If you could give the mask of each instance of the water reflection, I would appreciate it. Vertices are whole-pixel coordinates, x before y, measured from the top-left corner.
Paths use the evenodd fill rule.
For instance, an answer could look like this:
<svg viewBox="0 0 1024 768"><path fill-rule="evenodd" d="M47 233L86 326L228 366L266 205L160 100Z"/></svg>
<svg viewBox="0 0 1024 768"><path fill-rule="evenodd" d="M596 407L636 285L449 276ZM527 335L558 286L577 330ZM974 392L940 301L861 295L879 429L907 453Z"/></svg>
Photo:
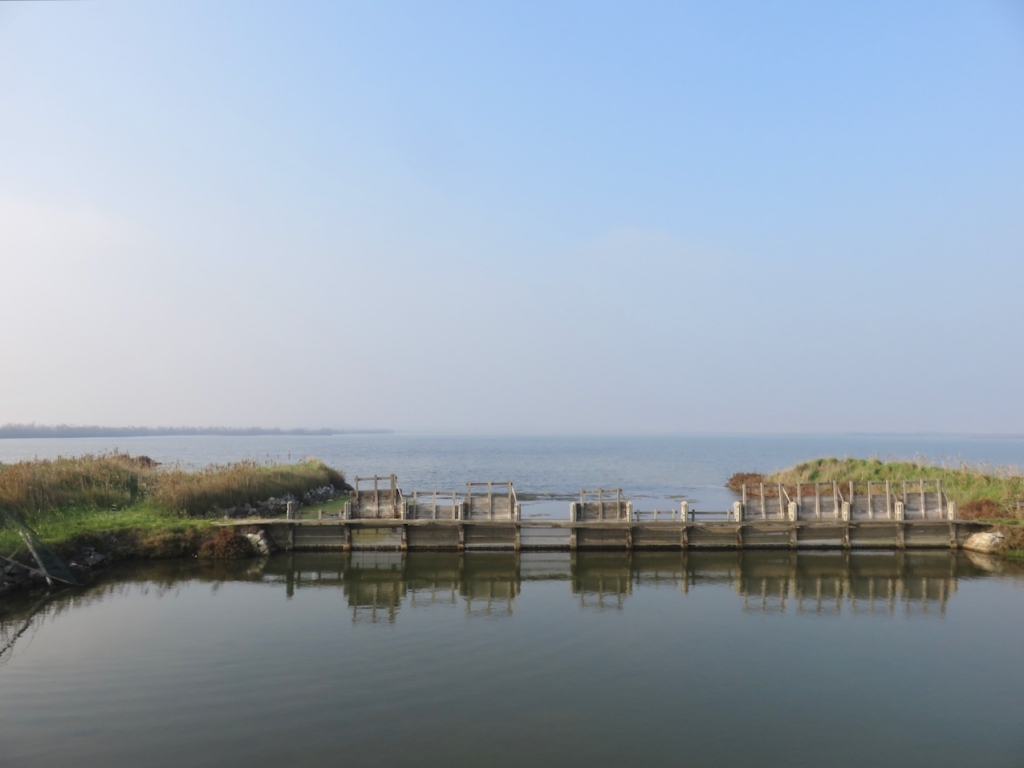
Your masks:
<svg viewBox="0 0 1024 768"><path fill-rule="evenodd" d="M353 621L395 621L400 608L459 603L470 616L494 617L511 616L524 580L566 581L580 608L588 610L621 610L635 590L642 588L672 588L684 594L702 586L727 584L740 599L741 611L836 615L843 612L911 616L943 616L961 578L987 573L966 557L940 552L806 553L589 553L546 555L493 553L447 554L356 553L349 555L295 555L267 560L258 578L284 582L288 597L305 588L340 586L352 611Z"/></svg>
<svg viewBox="0 0 1024 768"><path fill-rule="evenodd" d="M579 608L588 611L621 611L640 589L672 589L684 595L706 587L725 586L738 597L738 611L823 616L843 614L942 618L956 594L959 579L989 576L993 563L945 551L834 553L756 552L690 552L662 553L472 553L468 554L379 552L291 554L240 563L156 562L110 571L99 584L46 597L26 597L7 602L0 617L0 659L45 616L82 606L130 588L163 595L190 581L207 581L215 588L230 581L255 582L278 588L287 600L309 589L334 589L344 596L353 623L395 623L402 611L441 605L460 606L467 616L494 619L512 616L524 582L564 582Z"/></svg>

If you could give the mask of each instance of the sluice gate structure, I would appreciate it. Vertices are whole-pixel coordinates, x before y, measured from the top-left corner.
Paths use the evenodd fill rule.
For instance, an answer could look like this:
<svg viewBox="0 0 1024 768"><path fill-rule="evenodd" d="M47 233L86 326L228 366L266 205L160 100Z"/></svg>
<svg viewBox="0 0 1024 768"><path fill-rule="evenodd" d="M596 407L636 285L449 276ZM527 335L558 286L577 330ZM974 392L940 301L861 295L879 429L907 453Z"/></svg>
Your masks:
<svg viewBox="0 0 1024 768"><path fill-rule="evenodd" d="M663 512L637 511L619 488L580 491L579 501L569 502L567 519L524 518L512 482L469 482L464 492L418 491L404 496L394 475L357 478L350 499L339 513L305 520L291 514L286 518L236 520L223 525L261 527L274 547L284 550L424 550L447 551L496 550L664 550L765 548L786 549L896 549L959 548L971 534L989 527L984 523L958 519L956 504L946 496L940 481L782 484L743 485L730 511L697 511L684 499L673 509Z"/></svg>

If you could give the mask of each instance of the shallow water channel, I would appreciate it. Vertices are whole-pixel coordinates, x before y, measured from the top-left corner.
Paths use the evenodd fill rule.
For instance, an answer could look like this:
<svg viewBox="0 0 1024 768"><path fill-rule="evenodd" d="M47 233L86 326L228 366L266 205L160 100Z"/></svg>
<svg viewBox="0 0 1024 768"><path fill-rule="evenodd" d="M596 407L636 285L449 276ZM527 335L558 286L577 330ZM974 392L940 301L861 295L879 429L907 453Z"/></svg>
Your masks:
<svg viewBox="0 0 1024 768"><path fill-rule="evenodd" d="M0 657L0 759L5 766L406 766L690 765L695 766L1024 766L1024 569L976 556L937 553L599 553L475 554L383 553L280 555L259 563L211 564L185 560L110 569L93 587L8 608L0 624L6 649Z"/></svg>

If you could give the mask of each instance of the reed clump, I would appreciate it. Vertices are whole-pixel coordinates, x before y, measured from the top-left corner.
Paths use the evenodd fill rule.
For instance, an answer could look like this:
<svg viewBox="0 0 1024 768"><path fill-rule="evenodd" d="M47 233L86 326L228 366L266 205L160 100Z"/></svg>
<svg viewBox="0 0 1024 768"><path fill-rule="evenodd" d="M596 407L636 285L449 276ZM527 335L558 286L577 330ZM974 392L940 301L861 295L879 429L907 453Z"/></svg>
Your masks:
<svg viewBox="0 0 1024 768"><path fill-rule="evenodd" d="M77 508L117 509L137 504L150 493L157 480L157 463L145 456L133 457L122 452L99 455L87 455L79 457L25 461L0 466L0 507L28 519L60 509Z"/></svg>
<svg viewBox="0 0 1024 768"><path fill-rule="evenodd" d="M176 468L160 472L152 494L153 501L161 507L177 511L189 516L203 516L212 510L256 503L265 499L291 494L299 498L308 491L328 485L341 489L346 486L344 475L318 460L311 459L295 464L283 465L273 464L267 465L246 461L228 465L214 466L197 471L188 471Z"/></svg>
<svg viewBox="0 0 1024 768"><path fill-rule="evenodd" d="M812 460L772 474L737 473L726 484L731 488L738 491L743 483L754 484L759 483L787 485L840 482L886 482L901 483L905 480L941 480L943 490L949 498L957 503L961 517L967 519L1006 519L1024 517L1024 473L1015 468L979 466L965 463L954 466L947 466L915 461L883 461L877 458L863 459L829 457Z"/></svg>
<svg viewBox="0 0 1024 768"><path fill-rule="evenodd" d="M217 510L290 494L299 497L310 490L328 485L341 489L346 487L344 475L315 458L292 464L263 464L247 461L190 471L176 466L165 467L144 456L133 457L125 453L116 452L107 454L19 462L0 466L0 507L30 523L89 510L111 512L133 508L176 516L203 517Z"/></svg>

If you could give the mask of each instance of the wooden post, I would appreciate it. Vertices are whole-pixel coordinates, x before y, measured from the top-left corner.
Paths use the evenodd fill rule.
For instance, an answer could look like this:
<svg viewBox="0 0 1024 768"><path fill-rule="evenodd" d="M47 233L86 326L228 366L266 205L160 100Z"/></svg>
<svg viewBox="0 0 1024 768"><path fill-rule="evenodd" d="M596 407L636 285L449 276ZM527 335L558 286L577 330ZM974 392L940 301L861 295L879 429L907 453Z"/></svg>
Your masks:
<svg viewBox="0 0 1024 768"><path fill-rule="evenodd" d="M922 519L926 519L926 507L925 486L925 482L923 478L920 481L920 488L921 510Z"/></svg>
<svg viewBox="0 0 1024 768"><path fill-rule="evenodd" d="M892 505L891 482L890 480L886 480L885 488L886 490L886 511L887 519L892 519L893 512Z"/></svg>
<svg viewBox="0 0 1024 768"><path fill-rule="evenodd" d="M872 503L872 482L868 480L867 485L868 509L868 519L874 519L874 515Z"/></svg>
<svg viewBox="0 0 1024 768"><path fill-rule="evenodd" d="M833 491L833 515L834 519L838 519L840 516L840 509L838 485L837 481L832 481Z"/></svg>
<svg viewBox="0 0 1024 768"><path fill-rule="evenodd" d="M509 482L508 487L508 498L509 516L510 520L515 520L516 518L513 499L514 499L513 487L511 482ZM517 526L517 531L519 530Z"/></svg>
<svg viewBox="0 0 1024 768"><path fill-rule="evenodd" d="M457 507L457 499L456 494L453 490L452 497L452 517L454 521L460 518Z"/></svg>
<svg viewBox="0 0 1024 768"><path fill-rule="evenodd" d="M375 511L374 518L380 518L379 501L379 495L378 478L375 474L374 478L374 489Z"/></svg>
<svg viewBox="0 0 1024 768"><path fill-rule="evenodd" d="M799 515L801 510L802 502L802 484L798 482L796 485L796 498L797 510L794 519L799 519Z"/></svg>
<svg viewBox="0 0 1024 768"><path fill-rule="evenodd" d="M598 489L598 520L602 522L604 518L603 495L603 491L600 489Z"/></svg>
<svg viewBox="0 0 1024 768"><path fill-rule="evenodd" d="M487 486L488 495L488 499L489 519L494 520L493 496L493 492L492 481L488 481Z"/></svg>
<svg viewBox="0 0 1024 768"><path fill-rule="evenodd" d="M938 498L937 504L939 512L939 517L942 518L945 510L945 506L943 503L943 496L942 492L941 479L936 479L937 500Z"/></svg>
<svg viewBox="0 0 1024 768"><path fill-rule="evenodd" d="M815 515L816 519L821 519L821 509L820 486L820 482L815 481Z"/></svg>
<svg viewBox="0 0 1024 768"><path fill-rule="evenodd" d="M621 519L623 511L622 506L623 508L622 491L620 487L617 491L617 493L616 520Z"/></svg>
<svg viewBox="0 0 1024 768"><path fill-rule="evenodd" d="M852 519L854 515L854 505L855 493L854 482L850 480L849 485L849 489L850 497L849 502L850 508L849 519Z"/></svg>
<svg viewBox="0 0 1024 768"><path fill-rule="evenodd" d="M766 508L765 493L764 484L762 481L760 484L760 499L761 515L762 519L766 519Z"/></svg>
<svg viewBox="0 0 1024 768"><path fill-rule="evenodd" d="M784 490L781 481L778 485L779 516L780 519L786 519L786 510L783 503L783 498Z"/></svg>
<svg viewBox="0 0 1024 768"><path fill-rule="evenodd" d="M744 509L746 508L747 504L747 485L745 482L742 486L742 496L741 498Z"/></svg>
<svg viewBox="0 0 1024 768"><path fill-rule="evenodd" d="M391 518L398 518L397 501L397 476L393 473L390 477L391 483Z"/></svg>

